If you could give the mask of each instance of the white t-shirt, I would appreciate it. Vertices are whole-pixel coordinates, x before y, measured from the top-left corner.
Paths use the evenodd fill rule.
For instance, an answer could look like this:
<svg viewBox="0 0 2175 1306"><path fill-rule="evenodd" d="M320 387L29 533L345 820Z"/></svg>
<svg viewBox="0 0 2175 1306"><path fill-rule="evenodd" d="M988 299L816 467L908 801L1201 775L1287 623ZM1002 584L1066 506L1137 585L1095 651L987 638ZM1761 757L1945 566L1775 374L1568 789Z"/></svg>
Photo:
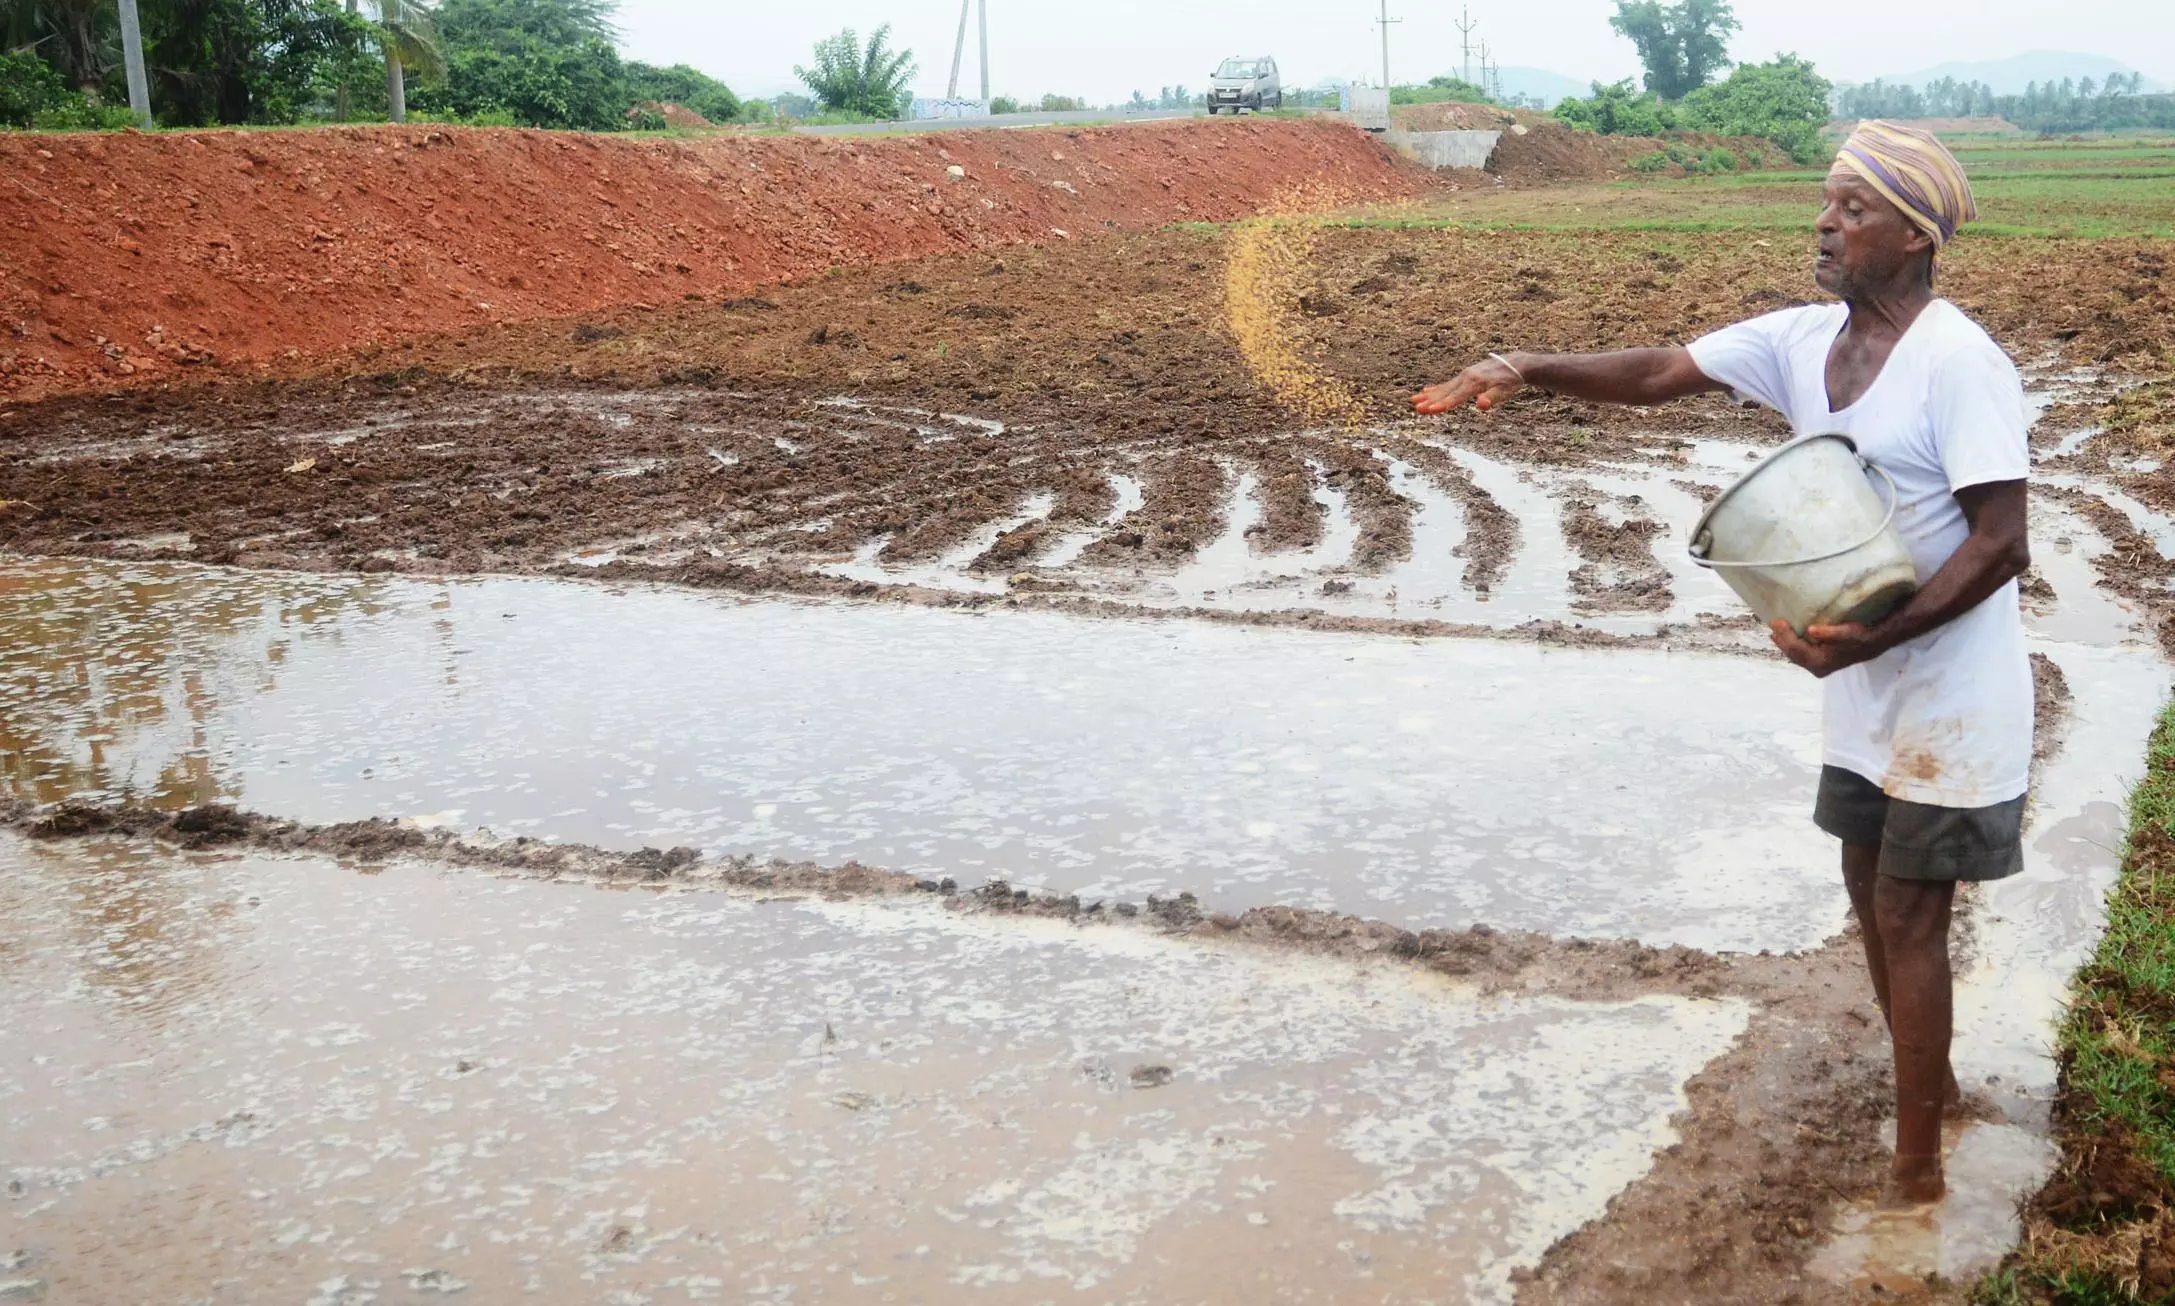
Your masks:
<svg viewBox="0 0 2175 1306"><path fill-rule="evenodd" d="M1861 455L1893 476L1899 494L1896 521L1923 585L1951 556L1970 533L1954 491L1979 484L2028 478L2027 412L2019 376L2010 360L1980 327L1946 300L1935 300L1913 322L1868 390L1851 406L1831 413L1825 379L1829 350L1848 319L1846 305L1816 305L1777 312L1716 331L1689 346L1695 364L1711 379L1781 412L1799 435L1838 432L1854 438ZM1982 807L2016 798L2027 789L2033 730L2033 690L2016 585L2013 580L1955 621L1824 680L1824 761L1874 780L1892 798L1948 807Z"/></svg>

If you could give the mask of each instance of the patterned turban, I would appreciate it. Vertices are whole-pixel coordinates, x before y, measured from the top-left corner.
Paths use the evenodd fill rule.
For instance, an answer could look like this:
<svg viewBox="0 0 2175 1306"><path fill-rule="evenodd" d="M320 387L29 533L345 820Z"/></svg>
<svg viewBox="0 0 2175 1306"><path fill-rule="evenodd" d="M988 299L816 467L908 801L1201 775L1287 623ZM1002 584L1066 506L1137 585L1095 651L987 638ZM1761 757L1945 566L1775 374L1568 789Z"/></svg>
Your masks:
<svg viewBox="0 0 2175 1306"><path fill-rule="evenodd" d="M1829 175L1859 178L1897 206L1905 216L1931 236L1938 251L1961 225L1978 217L1973 197L1962 168L1952 153L1929 132L1882 121L1862 122L1842 146Z"/></svg>

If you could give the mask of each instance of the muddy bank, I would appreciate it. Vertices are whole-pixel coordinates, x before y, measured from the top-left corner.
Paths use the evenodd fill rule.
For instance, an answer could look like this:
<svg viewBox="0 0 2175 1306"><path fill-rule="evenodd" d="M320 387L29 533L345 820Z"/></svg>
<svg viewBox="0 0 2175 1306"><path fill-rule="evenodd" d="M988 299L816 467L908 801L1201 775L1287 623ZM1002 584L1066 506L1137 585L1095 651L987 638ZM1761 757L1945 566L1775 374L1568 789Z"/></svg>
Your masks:
<svg viewBox="0 0 2175 1306"><path fill-rule="evenodd" d="M1581 611L1665 611L1672 599L1669 572L1656 561L1653 544L1664 529L1661 523L1646 515L1637 496L1622 501L1580 497L1568 500L1563 520L1565 539L1584 562L1571 573L1571 585Z"/></svg>
<svg viewBox="0 0 2175 1306"><path fill-rule="evenodd" d="M1685 1085L1690 1107L1673 1121L1680 1140L1660 1153L1648 1177L1611 1201L1608 1215L1558 1243L1521 1288L1519 1302L1603 1306L1632 1301L1684 1303L1834 1303L1861 1299L1840 1286L1807 1279L1805 1263L1827 1236L1837 1207L1875 1194L1886 1177L1888 1157L1875 1126L1893 1110L1887 1036L1869 994L1856 941L1846 937L1811 955L1762 969L1759 1006L1744 1040Z"/></svg>
<svg viewBox="0 0 2175 1306"><path fill-rule="evenodd" d="M1301 186L1350 201L1402 198L1429 190L1434 178L1356 130L1330 121L1242 120L846 139L731 134L664 140L503 129L359 126L286 133L231 132L29 136L0 140L0 169L16 183L0 194L0 397L132 384L476 324L505 323L632 303L660 304L944 250L1066 241L1104 231L1237 218L1284 201Z"/></svg>
<svg viewBox="0 0 2175 1306"><path fill-rule="evenodd" d="M315 825L214 805L173 811L73 803L42 807L16 802L0 810L0 826L39 840L134 836L189 851L229 848L328 855L354 864L413 858L528 878L810 894L836 899L922 894L941 895L953 910L1063 920L1078 924L1132 922L1165 932L1341 957L1396 959L1473 983L1483 991L1541 993L1583 1001L1614 1001L1661 991L1706 997L1756 990L1765 979L1744 980L1744 970L1764 971L1768 959L1720 956L1681 946L1653 947L1626 940L1557 939L1548 935L1478 926L1467 930L1410 930L1365 918L1304 908L1259 906L1235 915L1205 912L1192 892L1138 902L1032 892L997 880L964 890L954 880L920 878L851 862L835 867L748 858L706 858L692 847L614 852L590 845L526 838L494 839L383 819Z"/></svg>

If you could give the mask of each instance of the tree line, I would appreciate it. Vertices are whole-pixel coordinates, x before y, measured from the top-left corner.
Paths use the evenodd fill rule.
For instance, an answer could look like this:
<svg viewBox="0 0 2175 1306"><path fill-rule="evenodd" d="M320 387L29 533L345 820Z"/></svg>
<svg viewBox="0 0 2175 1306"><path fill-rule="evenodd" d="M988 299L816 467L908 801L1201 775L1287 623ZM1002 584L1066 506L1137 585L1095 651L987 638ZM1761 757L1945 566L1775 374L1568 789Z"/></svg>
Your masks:
<svg viewBox="0 0 2175 1306"><path fill-rule="evenodd" d="M174 127L418 119L476 124L603 131L668 126L660 106L678 105L713 123L895 119L907 115L917 63L911 51L893 48L888 23L863 38L849 28L815 43L810 63L793 69L808 91L745 101L720 82L685 64L661 67L620 57L612 0L137 0L152 102L158 123ZM57 130L130 126L116 0L0 0L0 126ZM993 112L1081 110L1091 107L1079 97L1045 95L1038 101L996 97ZM1154 104L1173 108L1200 101L1183 87L1165 88Z"/></svg>
<svg viewBox="0 0 2175 1306"><path fill-rule="evenodd" d="M1766 63L1729 65L1728 38L1741 27L1727 0L1619 0L1610 26L1633 44L1645 69L1643 90L1628 80L1609 85L1593 83L1590 97L1565 99L1553 111L1558 120L1576 128L1612 135L1660 136L1677 130L1766 138L1798 162L1813 161L1823 150L1821 130L1829 118L1830 85L1807 60L1785 53Z"/></svg>
<svg viewBox="0 0 2175 1306"><path fill-rule="evenodd" d="M733 121L754 112L723 84L686 65L663 67L620 58L612 0L445 0L432 7L413 0L138 0L153 109L160 124L179 127L422 118L506 125L607 130L665 125L643 105L677 103L713 121ZM45 128L115 127L129 123L116 5L110 0L0 0L0 125Z"/></svg>
<svg viewBox="0 0 2175 1306"><path fill-rule="evenodd" d="M2026 131L2057 134L2098 131L2175 129L2175 94L2144 94L2142 74L2112 74L2101 83L2092 78L2030 83L2022 94L1997 95L1987 83L1943 78L1920 87L1881 80L1844 88L1836 96L1836 116L1845 119L2001 118Z"/></svg>

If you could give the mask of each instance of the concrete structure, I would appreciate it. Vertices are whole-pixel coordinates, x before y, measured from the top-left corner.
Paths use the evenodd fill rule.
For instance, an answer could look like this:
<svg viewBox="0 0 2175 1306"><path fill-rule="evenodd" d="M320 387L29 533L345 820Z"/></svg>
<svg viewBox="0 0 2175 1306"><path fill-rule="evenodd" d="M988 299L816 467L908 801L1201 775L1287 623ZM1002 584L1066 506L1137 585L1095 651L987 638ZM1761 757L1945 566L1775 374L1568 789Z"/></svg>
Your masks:
<svg viewBox="0 0 2175 1306"><path fill-rule="evenodd" d="M909 112L910 120L966 119L986 119L991 116L988 103L983 100L955 98L933 98L923 97L912 100Z"/></svg>
<svg viewBox="0 0 2175 1306"><path fill-rule="evenodd" d="M1340 96L1340 111L1350 115L1355 124L1364 130L1386 132L1390 126L1390 104L1389 93L1386 89L1347 84Z"/></svg>
<svg viewBox="0 0 2175 1306"><path fill-rule="evenodd" d="M1387 131L1384 136L1385 141L1409 157L1432 168L1485 168L1502 134L1498 131L1465 130L1416 132Z"/></svg>

